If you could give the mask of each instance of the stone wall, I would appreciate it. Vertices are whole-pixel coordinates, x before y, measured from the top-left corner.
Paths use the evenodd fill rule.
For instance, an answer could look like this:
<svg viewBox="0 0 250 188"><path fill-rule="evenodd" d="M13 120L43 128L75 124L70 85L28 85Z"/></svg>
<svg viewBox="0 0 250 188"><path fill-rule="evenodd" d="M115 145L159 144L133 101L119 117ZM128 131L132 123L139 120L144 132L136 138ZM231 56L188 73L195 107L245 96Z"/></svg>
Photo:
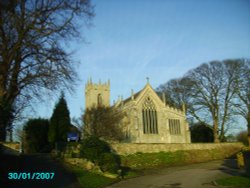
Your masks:
<svg viewBox="0 0 250 188"><path fill-rule="evenodd" d="M127 155L136 153L138 152L145 153L162 152L160 151L167 152L182 150L182 151L189 150L206 150L219 149L223 150L227 148L233 149L234 147L235 151L239 151L243 146L243 144L241 143L202 143L182 144L149 144L129 143L112 143L111 146L116 153L122 155Z"/></svg>
<svg viewBox="0 0 250 188"><path fill-rule="evenodd" d="M2 144L4 146L14 150L19 151L20 147L20 143L16 142L0 142L0 144Z"/></svg>

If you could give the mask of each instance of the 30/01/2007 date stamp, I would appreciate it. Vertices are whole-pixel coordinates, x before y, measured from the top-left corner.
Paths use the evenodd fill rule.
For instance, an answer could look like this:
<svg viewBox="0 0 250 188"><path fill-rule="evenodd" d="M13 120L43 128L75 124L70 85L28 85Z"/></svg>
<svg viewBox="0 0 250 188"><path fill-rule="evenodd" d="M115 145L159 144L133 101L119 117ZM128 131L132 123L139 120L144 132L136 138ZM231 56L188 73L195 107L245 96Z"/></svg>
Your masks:
<svg viewBox="0 0 250 188"><path fill-rule="evenodd" d="M54 178L55 174L54 172L9 172L8 175L8 179L11 180L50 180Z"/></svg>

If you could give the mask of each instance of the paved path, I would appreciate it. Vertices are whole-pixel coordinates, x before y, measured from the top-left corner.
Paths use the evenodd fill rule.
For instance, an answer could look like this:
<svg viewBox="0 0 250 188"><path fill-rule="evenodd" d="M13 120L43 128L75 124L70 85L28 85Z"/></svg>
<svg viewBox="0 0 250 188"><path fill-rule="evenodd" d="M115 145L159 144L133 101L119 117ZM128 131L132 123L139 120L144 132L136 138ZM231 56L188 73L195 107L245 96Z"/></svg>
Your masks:
<svg viewBox="0 0 250 188"><path fill-rule="evenodd" d="M233 164L231 160L225 161L214 161L210 162L184 166L180 167L172 167L153 172L153 174L125 180L107 187L108 188L215 188L220 186L214 185L213 181L218 178L227 177L232 175L236 175L240 173L237 169L229 168Z"/></svg>
<svg viewBox="0 0 250 188"><path fill-rule="evenodd" d="M75 176L64 167L57 161L51 158L48 154L28 155L19 155L16 153L10 151L6 151L0 155L0 187L3 188L81 188L77 181ZM25 173L32 172L30 173L37 172L54 172L55 174L54 178L51 180L8 180L8 172L27 172Z"/></svg>

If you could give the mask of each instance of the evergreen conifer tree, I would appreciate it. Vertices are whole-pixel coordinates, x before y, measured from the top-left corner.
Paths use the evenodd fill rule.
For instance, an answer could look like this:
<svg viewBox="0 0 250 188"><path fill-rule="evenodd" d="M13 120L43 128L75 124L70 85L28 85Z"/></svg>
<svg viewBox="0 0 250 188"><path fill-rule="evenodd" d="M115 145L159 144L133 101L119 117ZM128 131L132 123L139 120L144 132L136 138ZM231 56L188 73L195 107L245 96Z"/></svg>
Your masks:
<svg viewBox="0 0 250 188"><path fill-rule="evenodd" d="M55 106L52 116L50 120L49 130L48 137L49 142L53 145L57 142L66 141L67 139L67 134L69 130L71 125L70 120L70 114L67 105L66 101L64 98L64 94L61 94L61 96L58 102Z"/></svg>

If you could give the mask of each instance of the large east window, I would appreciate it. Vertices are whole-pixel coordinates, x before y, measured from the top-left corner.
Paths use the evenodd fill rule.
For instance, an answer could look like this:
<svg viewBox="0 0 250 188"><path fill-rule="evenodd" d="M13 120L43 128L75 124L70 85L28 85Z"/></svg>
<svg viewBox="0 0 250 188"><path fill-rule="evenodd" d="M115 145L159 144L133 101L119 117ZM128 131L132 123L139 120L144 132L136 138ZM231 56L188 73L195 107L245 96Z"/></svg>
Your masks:
<svg viewBox="0 0 250 188"><path fill-rule="evenodd" d="M170 134L175 135L181 134L180 124L180 120L178 119L169 119L169 126Z"/></svg>
<svg viewBox="0 0 250 188"><path fill-rule="evenodd" d="M143 104L142 111L143 126L143 130L144 134L158 134L158 127L157 116L157 112L154 104L152 100L148 97L144 102Z"/></svg>

